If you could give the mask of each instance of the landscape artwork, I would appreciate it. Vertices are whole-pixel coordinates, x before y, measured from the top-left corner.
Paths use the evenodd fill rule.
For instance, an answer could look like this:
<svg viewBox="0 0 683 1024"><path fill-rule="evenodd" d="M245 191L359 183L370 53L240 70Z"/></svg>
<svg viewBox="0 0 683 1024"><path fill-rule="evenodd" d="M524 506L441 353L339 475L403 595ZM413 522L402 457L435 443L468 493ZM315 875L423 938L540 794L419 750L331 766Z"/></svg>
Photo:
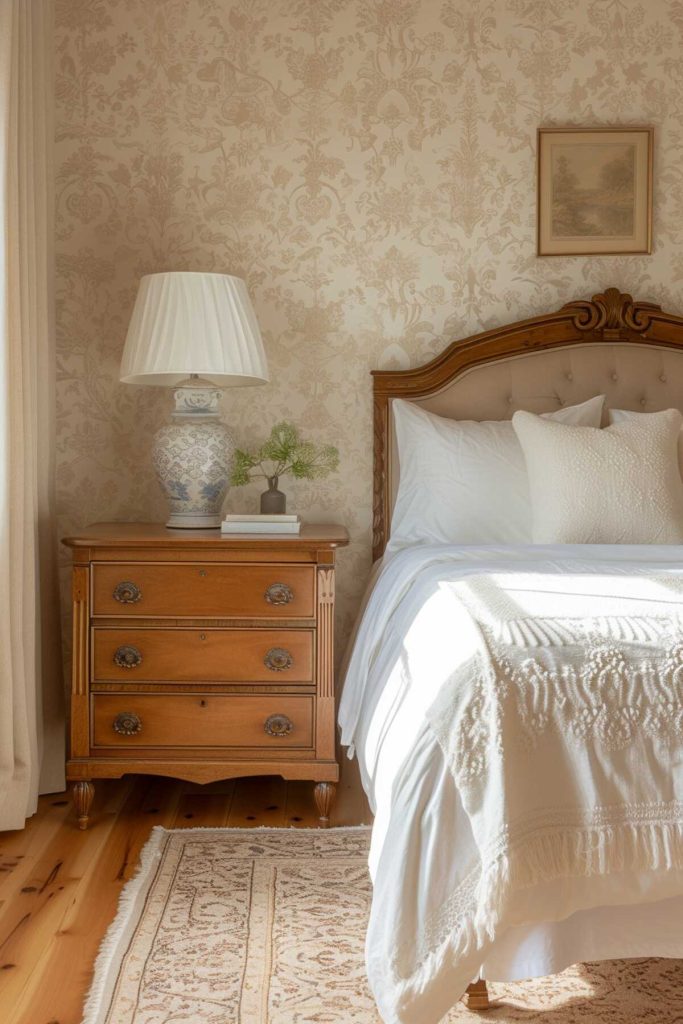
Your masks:
<svg viewBox="0 0 683 1024"><path fill-rule="evenodd" d="M606 129L543 129L539 131L539 198L538 255L591 255L603 253L646 253L651 251L651 199L652 129Z"/></svg>

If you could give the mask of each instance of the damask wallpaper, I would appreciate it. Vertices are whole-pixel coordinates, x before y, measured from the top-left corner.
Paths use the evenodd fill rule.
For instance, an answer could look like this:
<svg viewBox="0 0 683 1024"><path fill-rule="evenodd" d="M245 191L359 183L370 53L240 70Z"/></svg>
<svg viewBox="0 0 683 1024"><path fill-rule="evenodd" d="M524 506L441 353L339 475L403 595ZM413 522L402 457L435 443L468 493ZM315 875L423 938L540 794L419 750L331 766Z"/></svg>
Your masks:
<svg viewBox="0 0 683 1024"><path fill-rule="evenodd" d="M262 438L277 419L291 418L313 439L339 445L340 473L316 484L285 482L292 510L347 524L354 543L340 558L340 637L346 637L370 568L371 478L371 368L416 365L459 336L548 309L611 284L677 311L683 307L683 0L57 0L57 40L58 454L59 516L62 535L97 519L158 519L166 511L149 462L151 436L168 415L171 397L161 389L140 389L118 384L119 361L138 280L144 273L176 269L228 272L245 277L263 332L273 379L267 387L224 392L223 411L241 444ZM538 124L652 124L656 126L654 256L540 259L535 256L535 149ZM258 487L230 493L229 509L255 510Z"/></svg>

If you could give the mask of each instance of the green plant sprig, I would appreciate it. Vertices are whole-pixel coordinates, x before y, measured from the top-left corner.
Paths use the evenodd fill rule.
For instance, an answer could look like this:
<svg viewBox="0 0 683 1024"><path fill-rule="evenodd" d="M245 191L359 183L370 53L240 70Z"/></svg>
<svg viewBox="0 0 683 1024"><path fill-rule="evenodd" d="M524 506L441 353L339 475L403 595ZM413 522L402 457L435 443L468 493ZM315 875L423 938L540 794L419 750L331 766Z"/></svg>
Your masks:
<svg viewBox="0 0 683 1024"><path fill-rule="evenodd" d="M272 477L279 477L289 473L296 479L320 479L337 470L339 463L339 454L337 448L331 445L318 445L301 439L299 432L293 424L284 421L274 425L268 438L254 454L239 449L235 453L235 462L231 480L232 486L241 486L247 484L251 479L261 477L268 479Z"/></svg>

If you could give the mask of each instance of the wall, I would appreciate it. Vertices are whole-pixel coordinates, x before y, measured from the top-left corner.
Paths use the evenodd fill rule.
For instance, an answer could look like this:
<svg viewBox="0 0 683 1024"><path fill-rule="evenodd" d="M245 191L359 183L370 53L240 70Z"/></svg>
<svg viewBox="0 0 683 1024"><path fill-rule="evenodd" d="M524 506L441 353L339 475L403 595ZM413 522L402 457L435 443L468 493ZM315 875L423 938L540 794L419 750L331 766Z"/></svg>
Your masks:
<svg viewBox="0 0 683 1024"><path fill-rule="evenodd" d="M270 386L225 392L225 415L242 444L261 438L276 419L292 418L312 439L337 443L341 453L340 474L313 484L286 482L292 508L348 524L354 543L340 558L340 627L347 634L369 567L371 504L371 368L418 364L456 337L558 306L611 284L680 312L683 269L683 2L671 0L96 0L57 0L57 201L59 322L58 467L60 529L68 533L94 520L163 517L165 513L149 461L151 435L167 416L171 397L161 390L118 385L118 364L139 276L177 268L233 273L245 277L264 333L272 374ZM538 124L655 124L655 254L650 257L538 259L535 255L535 135ZM256 489L231 493L230 508L255 508Z"/></svg>

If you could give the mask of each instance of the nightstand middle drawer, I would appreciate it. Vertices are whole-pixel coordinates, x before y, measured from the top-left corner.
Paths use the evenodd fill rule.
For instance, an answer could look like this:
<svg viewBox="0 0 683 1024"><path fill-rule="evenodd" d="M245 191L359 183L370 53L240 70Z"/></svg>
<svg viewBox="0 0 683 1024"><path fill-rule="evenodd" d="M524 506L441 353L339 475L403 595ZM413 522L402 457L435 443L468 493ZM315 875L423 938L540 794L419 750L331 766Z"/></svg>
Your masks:
<svg viewBox="0 0 683 1024"><path fill-rule="evenodd" d="M138 681L309 683L313 681L314 632L310 630L216 629L111 628L95 627L92 632L93 681L140 682Z"/></svg>
<svg viewBox="0 0 683 1024"><path fill-rule="evenodd" d="M213 563L155 564L121 563L95 564L93 568L93 616L126 616L153 617L289 619L296 618L313 618L315 614L315 569L311 566L284 564L260 565L219 564Z"/></svg>

